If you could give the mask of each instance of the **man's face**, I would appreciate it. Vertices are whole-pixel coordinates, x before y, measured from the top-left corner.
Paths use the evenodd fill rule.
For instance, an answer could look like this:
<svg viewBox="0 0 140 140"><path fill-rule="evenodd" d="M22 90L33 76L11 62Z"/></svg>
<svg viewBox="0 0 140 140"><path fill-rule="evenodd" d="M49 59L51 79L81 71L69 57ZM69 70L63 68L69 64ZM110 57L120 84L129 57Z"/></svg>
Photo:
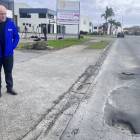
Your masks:
<svg viewBox="0 0 140 140"><path fill-rule="evenodd" d="M0 6L0 21L5 22L3 21L7 21L6 20L7 13L5 8Z"/></svg>

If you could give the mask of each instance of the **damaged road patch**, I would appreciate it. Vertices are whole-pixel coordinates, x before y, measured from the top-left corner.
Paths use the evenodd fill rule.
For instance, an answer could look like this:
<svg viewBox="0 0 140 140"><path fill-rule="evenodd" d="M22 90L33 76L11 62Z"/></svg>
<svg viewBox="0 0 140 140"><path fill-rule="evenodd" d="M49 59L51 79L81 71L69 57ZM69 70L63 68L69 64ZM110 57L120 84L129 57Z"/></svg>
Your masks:
<svg viewBox="0 0 140 140"><path fill-rule="evenodd" d="M109 98L108 99L106 103L106 106L104 110L104 122L110 126L124 133L136 134L140 134L140 122L139 117L140 119L140 113L139 108L140 104L139 100L140 98L139 89L134 89L126 87L121 87L116 90L112 91Z"/></svg>
<svg viewBox="0 0 140 140"><path fill-rule="evenodd" d="M125 80L132 80L137 78L138 76L138 74L130 72L123 72L116 75L120 78L118 79Z"/></svg>

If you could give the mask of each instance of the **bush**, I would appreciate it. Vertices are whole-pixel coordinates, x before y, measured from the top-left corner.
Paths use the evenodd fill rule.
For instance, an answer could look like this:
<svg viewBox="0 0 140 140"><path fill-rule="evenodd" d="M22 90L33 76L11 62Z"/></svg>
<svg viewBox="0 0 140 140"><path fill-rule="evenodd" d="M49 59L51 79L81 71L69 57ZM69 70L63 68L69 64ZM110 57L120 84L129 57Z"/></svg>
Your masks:
<svg viewBox="0 0 140 140"><path fill-rule="evenodd" d="M92 35L97 35L99 34L95 31L90 34Z"/></svg>
<svg viewBox="0 0 140 140"><path fill-rule="evenodd" d="M80 31L80 34L86 34L86 36L88 32L86 31Z"/></svg>

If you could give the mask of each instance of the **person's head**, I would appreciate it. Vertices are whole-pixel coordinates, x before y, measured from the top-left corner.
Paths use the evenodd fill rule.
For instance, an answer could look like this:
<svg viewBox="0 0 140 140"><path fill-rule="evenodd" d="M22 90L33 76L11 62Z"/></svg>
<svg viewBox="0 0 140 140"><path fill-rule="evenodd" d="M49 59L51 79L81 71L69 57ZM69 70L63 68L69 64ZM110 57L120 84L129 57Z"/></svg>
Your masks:
<svg viewBox="0 0 140 140"><path fill-rule="evenodd" d="M45 25L42 26L45 27Z"/></svg>
<svg viewBox="0 0 140 140"><path fill-rule="evenodd" d="M2 22L6 21L7 11L5 7L1 5L0 6L0 21L2 21Z"/></svg>

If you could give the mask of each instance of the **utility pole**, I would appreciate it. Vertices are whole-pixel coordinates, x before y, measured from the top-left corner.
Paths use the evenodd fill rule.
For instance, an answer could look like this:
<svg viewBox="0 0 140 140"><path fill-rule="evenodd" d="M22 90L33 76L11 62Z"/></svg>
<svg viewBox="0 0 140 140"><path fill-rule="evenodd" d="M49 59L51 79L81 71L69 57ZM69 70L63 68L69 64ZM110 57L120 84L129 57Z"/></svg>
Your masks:
<svg viewBox="0 0 140 140"><path fill-rule="evenodd" d="M122 15L122 32L123 30L123 13Z"/></svg>

